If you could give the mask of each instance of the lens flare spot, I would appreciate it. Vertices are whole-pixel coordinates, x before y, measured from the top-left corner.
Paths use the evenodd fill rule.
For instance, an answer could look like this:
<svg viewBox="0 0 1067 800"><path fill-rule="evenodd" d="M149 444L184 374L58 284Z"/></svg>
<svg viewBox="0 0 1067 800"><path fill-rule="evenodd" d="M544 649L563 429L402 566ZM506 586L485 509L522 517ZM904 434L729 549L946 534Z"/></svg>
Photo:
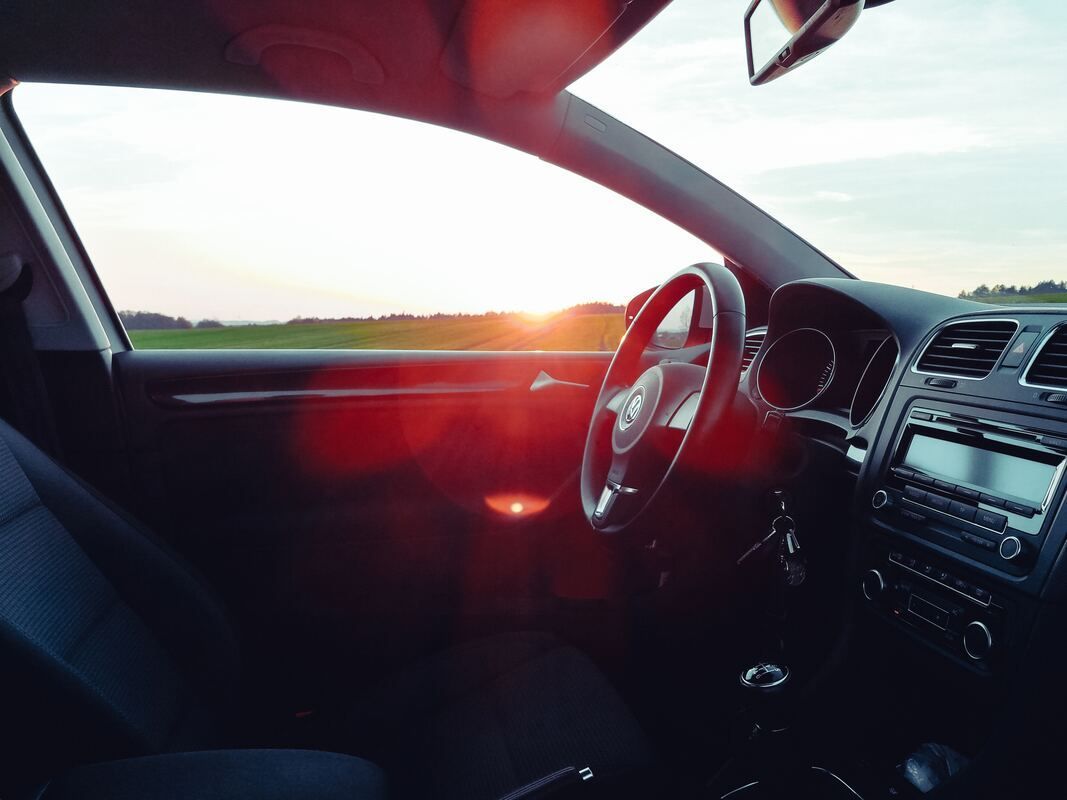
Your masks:
<svg viewBox="0 0 1067 800"><path fill-rule="evenodd" d="M523 493L507 493L490 495L485 497L485 505L495 513L514 519L525 519L541 513L550 505L550 499Z"/></svg>

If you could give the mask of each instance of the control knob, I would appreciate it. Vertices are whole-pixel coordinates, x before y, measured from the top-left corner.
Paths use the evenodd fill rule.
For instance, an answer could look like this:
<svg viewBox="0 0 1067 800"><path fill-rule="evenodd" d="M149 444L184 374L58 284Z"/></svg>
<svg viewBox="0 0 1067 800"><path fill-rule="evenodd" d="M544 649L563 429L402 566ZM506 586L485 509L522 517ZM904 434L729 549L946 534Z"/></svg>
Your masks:
<svg viewBox="0 0 1067 800"><path fill-rule="evenodd" d="M1021 561L1024 553L1024 546L1018 537L1014 536L1006 536L1001 541L999 547L999 554L1004 560L1011 561L1016 560Z"/></svg>
<svg viewBox="0 0 1067 800"><path fill-rule="evenodd" d="M871 504L874 509L879 510L889 505L890 499L888 493L883 489L878 489L872 494Z"/></svg>
<svg viewBox="0 0 1067 800"><path fill-rule="evenodd" d="M963 632L963 644L965 651L969 658L975 661L980 661L987 658L993 647L993 637L988 627L982 622L976 620L968 623Z"/></svg>
<svg viewBox="0 0 1067 800"><path fill-rule="evenodd" d="M867 600L872 601L876 600L885 590L886 586L883 576L877 569L870 569L861 577L861 588L864 595Z"/></svg>

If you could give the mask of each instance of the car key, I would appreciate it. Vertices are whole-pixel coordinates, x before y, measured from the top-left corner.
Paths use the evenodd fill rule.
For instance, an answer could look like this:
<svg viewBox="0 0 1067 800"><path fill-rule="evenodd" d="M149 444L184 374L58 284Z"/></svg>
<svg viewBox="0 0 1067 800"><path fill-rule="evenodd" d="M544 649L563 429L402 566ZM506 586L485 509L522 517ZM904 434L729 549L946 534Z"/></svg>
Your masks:
<svg viewBox="0 0 1067 800"><path fill-rule="evenodd" d="M758 551L779 533L773 526L771 530L765 537L754 544L737 560L736 564L739 565L749 558L752 555Z"/></svg>
<svg viewBox="0 0 1067 800"><path fill-rule="evenodd" d="M794 529L787 531L783 538L782 547L779 557L783 579L788 586L795 587L800 586L806 578L806 561L800 552L800 544Z"/></svg>

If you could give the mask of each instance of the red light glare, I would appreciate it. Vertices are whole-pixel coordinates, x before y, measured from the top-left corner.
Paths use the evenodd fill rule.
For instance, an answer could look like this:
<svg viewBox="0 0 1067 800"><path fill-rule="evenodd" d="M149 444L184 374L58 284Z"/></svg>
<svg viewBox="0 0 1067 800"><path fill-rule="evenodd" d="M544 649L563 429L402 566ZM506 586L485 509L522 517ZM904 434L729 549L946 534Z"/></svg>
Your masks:
<svg viewBox="0 0 1067 800"><path fill-rule="evenodd" d="M515 519L524 519L542 513L550 504L550 499L523 493L504 493L485 496L485 503L488 508L500 515Z"/></svg>

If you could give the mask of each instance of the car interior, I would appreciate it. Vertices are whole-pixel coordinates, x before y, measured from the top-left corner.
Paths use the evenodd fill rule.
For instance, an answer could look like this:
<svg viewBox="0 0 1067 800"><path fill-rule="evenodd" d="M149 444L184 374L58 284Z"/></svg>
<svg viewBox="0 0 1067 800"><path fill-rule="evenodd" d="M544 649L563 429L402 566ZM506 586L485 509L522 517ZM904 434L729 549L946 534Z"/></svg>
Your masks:
<svg viewBox="0 0 1067 800"><path fill-rule="evenodd" d="M115 4L9 0L0 10L0 671L3 676L0 797L17 799L460 798L943 798L1061 797L1067 591L1067 310L1036 304L997 305L862 279L681 155L567 90L666 10L670 0L190 0L128 0ZM624 337L610 350L136 349L17 111L22 83L119 86L299 101L417 120L518 150L615 192L712 246L723 262L649 264L648 290L627 300ZM791 34L768 56L754 54L760 1L732 4L753 92L841 40L860 15L893 15L894 2L770 0Z"/></svg>

